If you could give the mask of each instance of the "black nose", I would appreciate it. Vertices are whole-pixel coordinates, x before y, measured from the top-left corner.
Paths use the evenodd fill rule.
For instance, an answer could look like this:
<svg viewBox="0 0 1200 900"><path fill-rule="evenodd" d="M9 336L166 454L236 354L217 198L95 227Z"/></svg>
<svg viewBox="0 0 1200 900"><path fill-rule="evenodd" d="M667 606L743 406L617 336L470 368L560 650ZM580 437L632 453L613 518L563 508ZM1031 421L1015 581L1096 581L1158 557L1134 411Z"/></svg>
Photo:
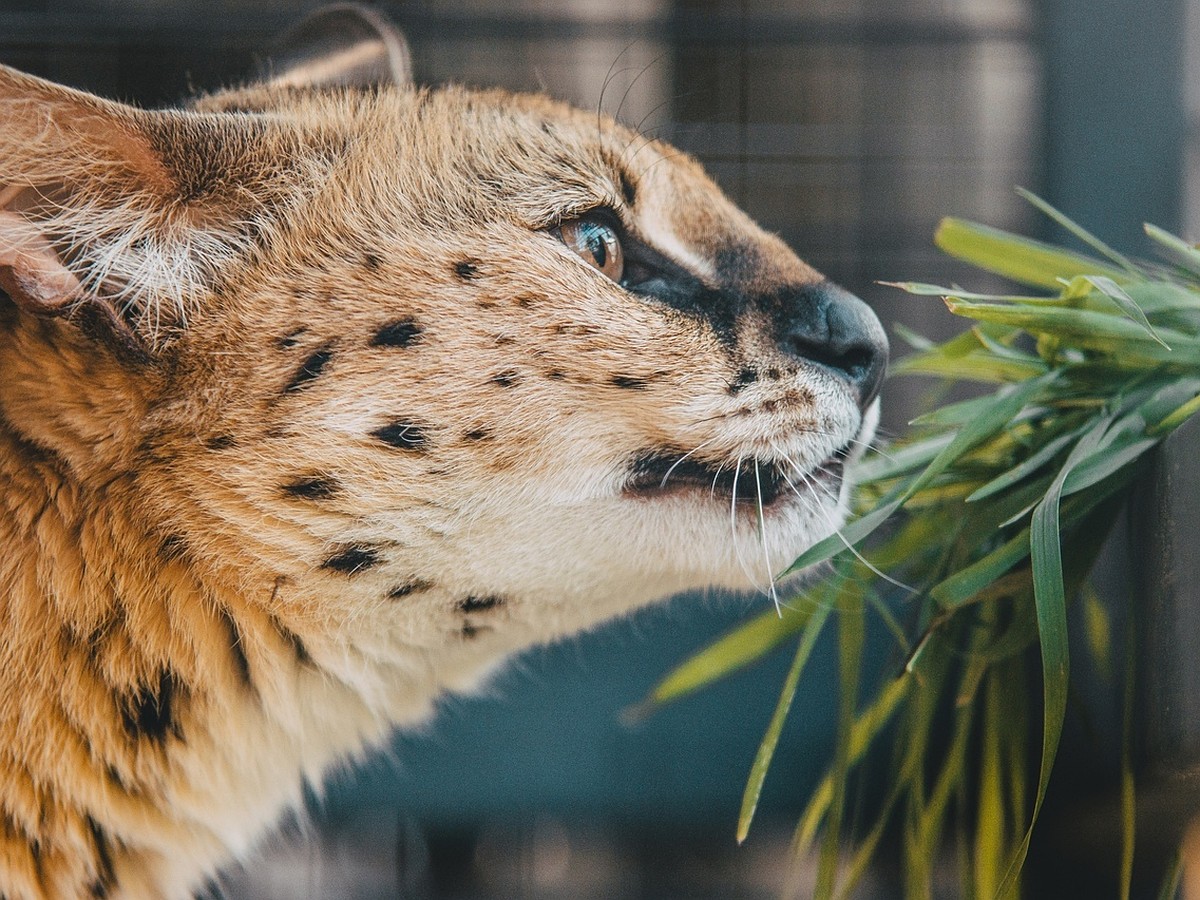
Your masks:
<svg viewBox="0 0 1200 900"><path fill-rule="evenodd" d="M860 408L865 409L877 396L886 371L888 355L888 342L882 326L875 314L862 300L835 284L825 281L800 288L793 294L778 322L777 340L788 354L825 367L848 381L857 394Z"/></svg>

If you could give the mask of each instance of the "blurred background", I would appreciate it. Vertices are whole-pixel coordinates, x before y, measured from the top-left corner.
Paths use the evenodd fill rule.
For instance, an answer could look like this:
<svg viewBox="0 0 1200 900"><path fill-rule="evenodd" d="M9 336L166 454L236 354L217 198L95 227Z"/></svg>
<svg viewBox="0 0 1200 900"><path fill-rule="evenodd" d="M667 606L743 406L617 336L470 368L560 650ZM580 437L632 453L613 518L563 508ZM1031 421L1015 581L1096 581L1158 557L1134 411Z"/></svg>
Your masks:
<svg viewBox="0 0 1200 900"><path fill-rule="evenodd" d="M940 305L879 286L881 279L990 286L938 255L930 239L940 216L954 215L1053 238L1012 190L1027 185L1122 249L1143 253L1142 221L1196 236L1200 229L1200 150L1194 125L1200 104L1195 0L561 0L412 0L378 6L407 32L419 83L460 82L542 92L605 112L696 154L733 198L816 267L867 299L885 319L940 338L960 329ZM779 895L793 824L831 749L835 697L832 648L824 647L808 673L777 754L759 818L745 848L734 847L733 832L746 774L777 697L789 653L639 722L624 715L673 665L767 603L764 597L684 597L601 630L518 658L478 696L450 698L427 729L397 737L387 752L349 765L311 793L310 810L211 892L235 900L287 898L765 898ZM253 0L133 0L119 4L70 0L1 0L0 62L113 97L159 106L252 75L275 37L315 5ZM921 386L895 382L885 390L885 432L898 432L913 414ZM892 897L892 878L884 865L859 896ZM899 662L882 635L876 635L879 676Z"/></svg>

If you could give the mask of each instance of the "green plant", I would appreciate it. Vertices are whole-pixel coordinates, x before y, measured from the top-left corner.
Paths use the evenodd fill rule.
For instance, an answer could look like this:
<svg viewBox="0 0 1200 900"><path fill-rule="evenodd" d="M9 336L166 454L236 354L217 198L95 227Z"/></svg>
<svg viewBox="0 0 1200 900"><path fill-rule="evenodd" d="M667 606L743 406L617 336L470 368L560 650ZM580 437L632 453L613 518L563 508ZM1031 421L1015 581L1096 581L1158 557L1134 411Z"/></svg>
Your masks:
<svg viewBox="0 0 1200 900"><path fill-rule="evenodd" d="M1138 263L1116 252L1031 194L1025 197L1098 254L1085 255L960 220L945 219L934 240L947 253L1040 292L1028 295L986 295L916 283L896 284L913 295L943 297L951 313L973 320L969 330L940 345L901 331L914 351L892 373L984 384L982 395L940 407L912 422L911 432L884 452L871 453L858 470L857 516L836 534L804 553L785 574L824 564L828 576L808 583L780 614L768 612L739 628L668 674L647 702L663 704L727 674L791 640L796 655L749 776L737 832L745 839L779 736L818 634L837 621L841 711L832 763L796 829L796 851L804 854L819 844L818 897L844 897L862 875L889 824L900 827L906 897L931 897L931 866L941 850L955 845L962 860L962 896L1014 898L1020 894L1020 875L1062 734L1069 682L1067 601L1082 595L1093 652L1109 657L1106 612L1086 586L1087 575L1135 477L1140 459L1200 407L1200 250L1150 225L1145 229L1171 263ZM885 736L893 747L885 797L873 825L857 833L849 862L838 849L847 846L848 780ZM869 696L861 696L866 615L880 615L908 657L903 669ZM1133 848L1133 779L1127 740L1123 763L1123 896L1128 896ZM948 746L935 742L935 723L948 721ZM1030 740L1040 741L1040 763L1029 772ZM1040 682L1042 703L1029 702Z"/></svg>

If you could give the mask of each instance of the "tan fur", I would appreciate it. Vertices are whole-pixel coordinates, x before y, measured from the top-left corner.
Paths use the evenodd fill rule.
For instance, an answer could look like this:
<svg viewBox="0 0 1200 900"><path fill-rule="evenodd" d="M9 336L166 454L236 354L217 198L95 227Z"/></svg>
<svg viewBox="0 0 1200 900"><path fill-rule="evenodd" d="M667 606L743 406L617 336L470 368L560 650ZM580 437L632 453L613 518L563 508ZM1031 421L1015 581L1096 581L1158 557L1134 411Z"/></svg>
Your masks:
<svg viewBox="0 0 1200 900"><path fill-rule="evenodd" d="M769 509L762 536L752 513L687 492L650 499L622 494L629 458L649 447L691 448L709 462L784 455L806 472L873 428L839 379L781 354L755 309L740 317L733 350L701 319L627 293L578 259L547 229L587 209L614 207L663 251L710 280L730 248L751 260L740 284L746 292L816 282L819 276L734 207L687 157L610 122L538 97L460 90L309 91L259 87L203 99L188 111L142 112L0 69L0 670L0 894L8 900L75 897L184 898L227 861L246 856L284 810L300 803L302 781L428 714L440 693L470 687L510 651L578 630L681 589L759 585L841 518L843 499L813 491ZM372 346L381 325L410 319L421 329L410 346ZM388 445L374 432L419 425L419 449ZM775 373L735 393L730 386L747 364ZM626 210L622 178L636 187L635 205Z"/></svg>

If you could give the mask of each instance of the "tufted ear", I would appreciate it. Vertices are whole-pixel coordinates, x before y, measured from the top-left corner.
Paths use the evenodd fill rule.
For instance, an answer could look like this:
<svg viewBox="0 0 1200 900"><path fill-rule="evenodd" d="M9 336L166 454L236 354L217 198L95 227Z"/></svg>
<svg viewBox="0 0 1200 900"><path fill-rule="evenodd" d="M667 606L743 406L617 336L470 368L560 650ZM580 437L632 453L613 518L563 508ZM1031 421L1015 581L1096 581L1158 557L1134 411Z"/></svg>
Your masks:
<svg viewBox="0 0 1200 900"><path fill-rule="evenodd" d="M269 159L284 152L278 125L273 130L259 115L218 116L187 112L140 110L0 67L0 291L23 310L40 315L73 315L129 350L152 345L162 329L178 323L207 293L217 270L255 242L263 226L262 208L279 189L279 170Z"/></svg>
<svg viewBox="0 0 1200 900"><path fill-rule="evenodd" d="M375 10L354 4L339 4L318 10L284 35L271 57L271 73L266 80L269 85L280 87L311 88L392 84L403 87L412 85L411 55L403 34L385 17Z"/></svg>

